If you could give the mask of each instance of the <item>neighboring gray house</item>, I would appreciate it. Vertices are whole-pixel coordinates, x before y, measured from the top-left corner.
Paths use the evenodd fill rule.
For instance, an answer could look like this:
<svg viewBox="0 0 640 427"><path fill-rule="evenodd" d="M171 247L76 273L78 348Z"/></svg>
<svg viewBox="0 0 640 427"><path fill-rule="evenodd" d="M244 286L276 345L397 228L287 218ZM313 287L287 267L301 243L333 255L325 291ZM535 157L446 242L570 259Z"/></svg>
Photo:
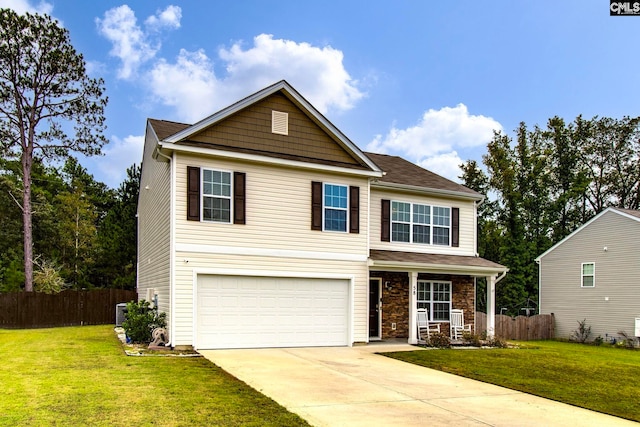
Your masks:
<svg viewBox="0 0 640 427"><path fill-rule="evenodd" d="M640 211L614 208L608 208L583 225L536 259L539 265L539 304L541 314L554 314L557 338L569 338L578 327L578 322L586 319L586 324L592 327L590 341L599 336L603 338L618 338L618 332L623 331L631 336L640 336Z"/></svg>

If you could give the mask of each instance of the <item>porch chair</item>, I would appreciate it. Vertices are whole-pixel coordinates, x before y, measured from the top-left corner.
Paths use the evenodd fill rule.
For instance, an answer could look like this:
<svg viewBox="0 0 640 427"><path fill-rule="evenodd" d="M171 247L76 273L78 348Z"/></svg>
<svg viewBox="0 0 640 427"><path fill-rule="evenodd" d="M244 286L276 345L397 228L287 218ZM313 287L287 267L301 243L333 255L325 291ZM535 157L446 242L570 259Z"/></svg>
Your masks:
<svg viewBox="0 0 640 427"><path fill-rule="evenodd" d="M450 318L450 335L452 340L457 340L463 337L464 332L472 333L472 324L464 324L464 317L462 309L451 309Z"/></svg>
<svg viewBox="0 0 640 427"><path fill-rule="evenodd" d="M429 322L429 317L427 309L423 308L419 308L417 311L417 326L418 344L426 344L428 341L431 333L440 332L440 323Z"/></svg>

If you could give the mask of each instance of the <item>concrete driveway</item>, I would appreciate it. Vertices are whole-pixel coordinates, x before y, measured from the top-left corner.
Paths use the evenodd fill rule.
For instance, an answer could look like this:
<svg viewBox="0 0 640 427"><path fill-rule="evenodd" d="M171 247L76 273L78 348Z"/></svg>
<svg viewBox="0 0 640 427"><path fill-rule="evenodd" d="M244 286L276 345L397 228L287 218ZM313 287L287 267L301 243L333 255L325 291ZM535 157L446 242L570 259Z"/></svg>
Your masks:
<svg viewBox="0 0 640 427"><path fill-rule="evenodd" d="M422 351L413 346L377 344L353 347L228 350L199 351L202 355L231 374L300 416L314 426L450 426L639 426L633 422L522 393L399 361L375 354L377 352L413 350Z"/></svg>

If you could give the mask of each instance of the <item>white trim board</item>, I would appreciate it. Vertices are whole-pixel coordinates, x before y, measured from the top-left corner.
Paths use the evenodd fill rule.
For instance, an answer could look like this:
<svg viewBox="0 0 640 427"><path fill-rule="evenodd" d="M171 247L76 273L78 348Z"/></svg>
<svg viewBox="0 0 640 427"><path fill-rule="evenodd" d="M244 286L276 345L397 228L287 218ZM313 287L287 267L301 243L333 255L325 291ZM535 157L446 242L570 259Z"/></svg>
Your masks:
<svg viewBox="0 0 640 427"><path fill-rule="evenodd" d="M369 256L357 254L326 252L301 251L295 250L284 250L264 248L241 247L213 245L207 245L183 243L175 244L175 252L223 255L237 255L258 256L278 258L310 259L315 260L366 262Z"/></svg>

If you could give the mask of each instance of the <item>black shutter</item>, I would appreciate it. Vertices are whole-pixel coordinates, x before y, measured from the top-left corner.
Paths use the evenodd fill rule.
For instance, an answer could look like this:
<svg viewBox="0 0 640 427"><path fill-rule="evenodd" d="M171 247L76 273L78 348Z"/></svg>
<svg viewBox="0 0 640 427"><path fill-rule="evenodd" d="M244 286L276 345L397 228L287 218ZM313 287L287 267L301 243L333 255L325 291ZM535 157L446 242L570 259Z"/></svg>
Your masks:
<svg viewBox="0 0 640 427"><path fill-rule="evenodd" d="M233 197L234 203L234 224L246 224L246 173L242 172L234 172L234 193Z"/></svg>
<svg viewBox="0 0 640 427"><path fill-rule="evenodd" d="M451 211L451 247L459 247L459 208L452 208Z"/></svg>
<svg viewBox="0 0 640 427"><path fill-rule="evenodd" d="M187 169L187 220L196 221L200 221L200 168L188 166Z"/></svg>
<svg viewBox="0 0 640 427"><path fill-rule="evenodd" d="M317 230L322 231L322 210L323 206L322 199L322 189L323 185L322 182L317 182L315 181L311 183L312 185L312 207L311 230Z"/></svg>
<svg viewBox="0 0 640 427"><path fill-rule="evenodd" d="M391 204L390 200L382 200L381 203L382 207L381 218L381 240L385 242L390 242L391 238Z"/></svg>
<svg viewBox="0 0 640 427"><path fill-rule="evenodd" d="M349 201L350 205L349 209L350 213L349 224L349 233L359 233L359 210L360 188L355 186L350 186L349 189L350 195L350 199Z"/></svg>

